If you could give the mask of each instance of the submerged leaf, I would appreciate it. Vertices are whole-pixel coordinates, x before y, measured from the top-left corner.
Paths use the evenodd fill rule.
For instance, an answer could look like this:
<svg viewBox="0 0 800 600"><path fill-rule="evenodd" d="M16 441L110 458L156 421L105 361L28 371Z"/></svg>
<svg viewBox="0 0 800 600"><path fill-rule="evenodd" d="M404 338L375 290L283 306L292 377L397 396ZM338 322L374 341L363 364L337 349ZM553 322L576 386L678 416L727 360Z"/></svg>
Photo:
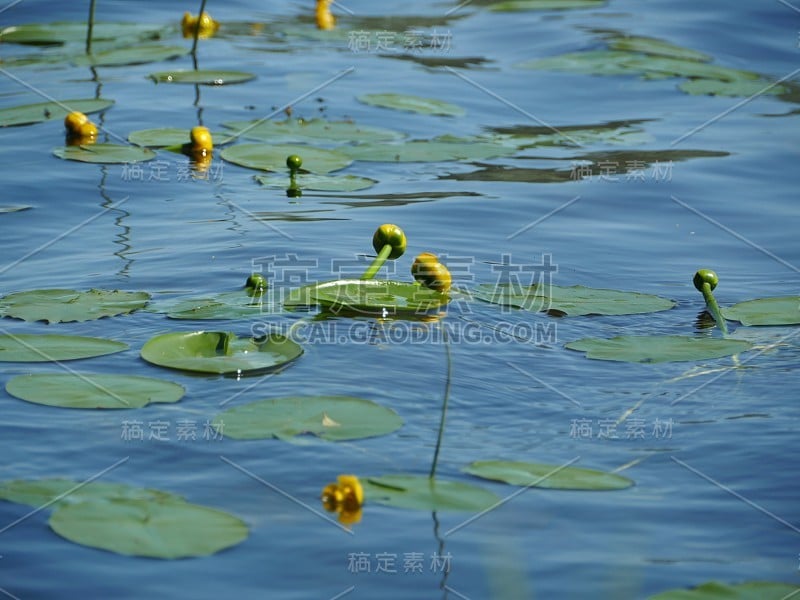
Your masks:
<svg viewBox="0 0 800 600"><path fill-rule="evenodd" d="M332 176L309 174L300 174L295 177L295 181L300 190L339 192L349 192L367 189L375 185L377 180L351 175ZM290 182L286 176L274 175L256 176L256 180L266 187L273 189L286 189Z"/></svg>
<svg viewBox="0 0 800 600"><path fill-rule="evenodd" d="M0 336L0 361L13 362L40 362L74 360L95 357L114 353L129 349L127 344L109 339L67 335L33 334L8 334Z"/></svg>
<svg viewBox="0 0 800 600"><path fill-rule="evenodd" d="M213 421L214 426L227 437L238 439L265 439L272 438L287 439L300 435L309 434L331 441L340 441L366 438L389 434L402 426L403 421L393 410L366 399L347 396L298 396L263 400L232 408L217 415Z"/></svg>
<svg viewBox="0 0 800 600"><path fill-rule="evenodd" d="M461 470L475 476L519 486L566 490L587 490L600 491L625 489L635 484L632 480L617 474L577 467L515 461L486 460L474 462Z"/></svg>
<svg viewBox="0 0 800 600"><path fill-rule="evenodd" d="M45 321L49 323L66 322L80 322L107 317L128 314L146 306L150 298L150 294L143 292L130 292L126 291L93 289L86 291L67 289L43 289L12 293L0 298L0 316L9 317L31 321Z"/></svg>
<svg viewBox="0 0 800 600"><path fill-rule="evenodd" d="M356 98L362 103L374 106L428 115L449 116L461 116L467 113L461 106L435 99L403 94L385 93L383 94L366 94Z"/></svg>
<svg viewBox="0 0 800 600"><path fill-rule="evenodd" d="M724 357L746 351L752 348L752 344L746 341L733 339L701 338L672 335L629 335L607 339L597 338L586 338L567 343L566 348L587 353L587 357L591 359L647 363L691 361L698 361Z"/></svg>

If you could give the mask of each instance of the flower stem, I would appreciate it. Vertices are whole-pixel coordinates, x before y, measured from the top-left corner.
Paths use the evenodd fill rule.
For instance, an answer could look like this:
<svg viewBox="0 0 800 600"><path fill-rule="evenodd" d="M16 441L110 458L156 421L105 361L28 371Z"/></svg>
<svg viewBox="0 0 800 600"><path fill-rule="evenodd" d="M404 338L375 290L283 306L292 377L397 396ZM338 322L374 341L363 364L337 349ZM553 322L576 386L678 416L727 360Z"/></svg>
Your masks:
<svg viewBox="0 0 800 600"><path fill-rule="evenodd" d="M432 462L429 478L434 480L438 461L438 459L444 432L446 417L451 385L452 365L451 351L449 341L446 333L446 329L442 329L443 338L446 354L447 369L446 370L446 377L440 422L435 449Z"/></svg>
<svg viewBox="0 0 800 600"><path fill-rule="evenodd" d="M361 277L362 280L372 279L380 269L389 257L392 251L392 246L386 243L377 256Z"/></svg>
<svg viewBox="0 0 800 600"><path fill-rule="evenodd" d="M191 52L192 56L196 56L196 51L198 43L200 29L202 20L202 16L205 9L206 1L208 0L201 0L200 10L199 11L197 21L195 27Z"/></svg>
<svg viewBox="0 0 800 600"><path fill-rule="evenodd" d="M88 22L87 31L86 45L85 46L86 54L90 54L91 52L92 41L95 13L96 0L90 0L90 6Z"/></svg>
<svg viewBox="0 0 800 600"><path fill-rule="evenodd" d="M712 315L721 331L723 336L727 336L728 332L725 318L722 316L720 308L712 292L711 285L707 282L703 282L701 291L706 302L707 307Z"/></svg>

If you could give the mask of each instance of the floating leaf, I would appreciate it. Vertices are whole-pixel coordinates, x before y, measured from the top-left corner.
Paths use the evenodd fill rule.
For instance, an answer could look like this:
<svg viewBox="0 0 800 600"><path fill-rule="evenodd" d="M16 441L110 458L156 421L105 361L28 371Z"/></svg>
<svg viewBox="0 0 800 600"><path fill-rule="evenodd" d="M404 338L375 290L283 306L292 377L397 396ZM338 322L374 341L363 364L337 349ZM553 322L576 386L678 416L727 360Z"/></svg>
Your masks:
<svg viewBox="0 0 800 600"><path fill-rule="evenodd" d="M372 179L350 175L331 176L300 173L295 178L297 185L302 190L314 191L347 192L357 191L367 189L375 185L377 181ZM274 175L272 176L256 176L256 180L264 186L274 189L287 189L290 180L285 176Z"/></svg>
<svg viewBox="0 0 800 600"><path fill-rule="evenodd" d="M449 302L449 296L424 287L416 283L372 279L368 280L349 279L324 282L303 287L292 291L284 302L287 307L319 306L334 312L343 311L386 316L400 314L423 313L439 308Z"/></svg>
<svg viewBox="0 0 800 600"><path fill-rule="evenodd" d="M176 128L154 128L131 132L128 137L129 142L138 146L153 147L161 147L180 146L191 143L190 129ZM229 133L211 132L215 147L231 142L231 137Z"/></svg>
<svg viewBox="0 0 800 600"><path fill-rule="evenodd" d="M300 346L284 336L274 333L262 338L238 338L235 334L226 332L178 332L158 335L146 342L141 351L142 358L150 363L169 368L209 373L242 375L269 370L283 365L299 357L304 352Z"/></svg>
<svg viewBox="0 0 800 600"><path fill-rule="evenodd" d="M24 211L33 208L29 205L18 205L16 206L0 206L0 214L5 214Z"/></svg>
<svg viewBox="0 0 800 600"><path fill-rule="evenodd" d="M763 95L779 95L787 92L787 88L781 85L774 85L771 81L761 80L746 80L724 81L712 79L691 79L682 83L678 86L681 91L693 95L709 95L733 97Z"/></svg>
<svg viewBox="0 0 800 600"><path fill-rule="evenodd" d="M591 490L595 491L616 490L627 488L635 484L632 480L617 474L577 467L553 465L538 463L511 461L489 460L474 462L461 470L475 476L519 486L566 490Z"/></svg>
<svg viewBox="0 0 800 600"><path fill-rule="evenodd" d="M174 494L154 489L141 488L119 483L112 483L100 481L82 482L59 478L34 480L15 480L0 482L0 498L7 501L31 506L37 508L53 505L72 504L94 500L126 499L139 500L183 500L183 498Z"/></svg>
<svg viewBox="0 0 800 600"><path fill-rule="evenodd" d="M431 140L415 140L398 144L369 143L343 147L339 150L356 160L380 162L437 162L463 160L475 160L514 155L517 151L516 147L483 138L467 138L455 139L440 138Z"/></svg>
<svg viewBox="0 0 800 600"><path fill-rule="evenodd" d="M223 159L243 167L267 171L286 171L286 157L295 153L303 158L303 169L315 173L323 174L342 169L350 165L353 161L347 156L337 151L315 148L307 146L268 144L238 144L224 149L221 154Z"/></svg>
<svg viewBox="0 0 800 600"><path fill-rule="evenodd" d="M490 4L489 9L493 11L502 12L511 12L541 10L561 10L572 9L595 8L600 7L606 4L606 0L506 0Z"/></svg>
<svg viewBox="0 0 800 600"><path fill-rule="evenodd" d="M619 35L608 40L608 45L612 50L616 50L630 52L635 52L657 56L661 56L683 60L688 60L700 62L708 62L712 60L711 56L698 51L672 44L662 40L648 37L636 36Z"/></svg>
<svg viewBox="0 0 800 600"><path fill-rule="evenodd" d="M54 155L63 159L83 162L107 164L117 164L141 162L150 160L157 156L155 152L147 148L103 143L89 145L73 146L68 146L57 148L53 151Z"/></svg>
<svg viewBox="0 0 800 600"><path fill-rule="evenodd" d="M150 299L150 294L143 292L131 292L116 290L93 289L86 291L80 291L69 289L42 289L12 293L0 298L0 316L22 319L28 321L45 321L49 323L64 322L80 322L112 316L127 314L144 307Z"/></svg>
<svg viewBox="0 0 800 600"><path fill-rule="evenodd" d="M357 97L358 101L368 105L428 115L447 116L461 116L467 113L461 106L435 99L404 94L386 93L384 94L367 94Z"/></svg>
<svg viewBox="0 0 800 600"><path fill-rule="evenodd" d="M630 336L618 336L610 339L586 338L567 343L566 348L587 353L587 357L592 359L648 363L666 362L697 361L718 358L740 353L752 349L752 344L744 340L690 337L673 335L662 336L656 335L632 335Z"/></svg>
<svg viewBox="0 0 800 600"><path fill-rule="evenodd" d="M217 415L213 422L214 426L227 437L238 439L260 439L277 438L286 440L299 435L310 434L329 441L338 441L360 439L389 434L402 426L403 422L396 412L366 399L347 396L303 396L268 399L232 408Z"/></svg>
<svg viewBox="0 0 800 600"><path fill-rule="evenodd" d="M374 503L403 508L432 511L433 510L457 510L478 512L495 506L500 500L495 494L482 488L462 482L433 479L425 476L398 474L362 479L366 501L370 503Z"/></svg>
<svg viewBox="0 0 800 600"><path fill-rule="evenodd" d="M173 319L198 320L216 320L250 318L265 314L279 312L279 307L273 305L266 301L264 295L250 295L244 290L230 292L224 292L208 298L195 298L160 301L149 308L153 312L161 312Z"/></svg>
<svg viewBox="0 0 800 600"><path fill-rule="evenodd" d="M654 295L605 289L596 289L578 285L565 287L553 285L546 286L537 284L527 286L505 284L480 284L473 292L475 297L486 302L538 312L546 312L560 316L642 314L667 310L675 306L674 301Z"/></svg>
<svg viewBox="0 0 800 600"><path fill-rule="evenodd" d="M329 121L322 119L289 119L282 121L276 121L259 119L252 121L242 121L223 123L223 126L233 130L244 137L270 143L287 142L313 143L318 142L343 143L389 141L397 140L404 137L402 133L392 130L361 125L351 121Z"/></svg>
<svg viewBox="0 0 800 600"><path fill-rule="evenodd" d="M210 555L240 543L248 536L248 528L241 519L220 510L176 500L161 500L112 499L83 502L59 507L49 519L49 524L55 533L75 543L120 554L155 558L172 559Z"/></svg>
<svg viewBox="0 0 800 600"><path fill-rule="evenodd" d="M728 308L722 309L723 316L727 319L737 321L747 326L772 325L793 325L800 324L800 296L785 296L750 300L738 303Z"/></svg>
<svg viewBox="0 0 800 600"><path fill-rule="evenodd" d="M77 57L73 62L77 65L108 66L122 66L143 64L173 59L187 54L190 50L181 46L170 46L158 44L138 44L131 47L111 49Z"/></svg>
<svg viewBox="0 0 800 600"><path fill-rule="evenodd" d="M152 403L173 403L181 399L185 392L183 387L175 383L143 376L99 374L89 373L72 373L28 374L12 378L6 385L6 391L13 396L32 403L68 408L93 409L122 409L139 408Z"/></svg>
<svg viewBox="0 0 800 600"><path fill-rule="evenodd" d="M681 589L666 591L649 597L648 600L787 600L797 592L798 585L764 581L751 581L730 585L714 581L710 581L689 589Z"/></svg>
<svg viewBox="0 0 800 600"><path fill-rule="evenodd" d="M125 343L103 338L63 335L37 334L6 334L0 336L0 361L15 362L39 362L72 360L95 357L114 353L126 350L129 346Z"/></svg>
<svg viewBox="0 0 800 600"><path fill-rule="evenodd" d="M55 22L53 23L43 23L25 24L6 27L0 30L0 42L36 45L62 45L69 42L84 42L86 38L87 22ZM126 38L133 39L156 38L163 32L165 28L146 24L133 22L111 23L98 22L93 25L92 37L93 41L118 41Z"/></svg>
<svg viewBox="0 0 800 600"><path fill-rule="evenodd" d="M89 114L105 110L114 104L114 100L100 99L69 99L50 102L36 103L0 109L0 127L25 125L38 123L50 120L63 120L67 114L73 111L78 111Z"/></svg>
<svg viewBox="0 0 800 600"><path fill-rule="evenodd" d="M210 85L219 86L246 82L255 79L255 75L251 73L239 71L211 70L181 70L176 70L155 72L148 76L157 83L176 83Z"/></svg>

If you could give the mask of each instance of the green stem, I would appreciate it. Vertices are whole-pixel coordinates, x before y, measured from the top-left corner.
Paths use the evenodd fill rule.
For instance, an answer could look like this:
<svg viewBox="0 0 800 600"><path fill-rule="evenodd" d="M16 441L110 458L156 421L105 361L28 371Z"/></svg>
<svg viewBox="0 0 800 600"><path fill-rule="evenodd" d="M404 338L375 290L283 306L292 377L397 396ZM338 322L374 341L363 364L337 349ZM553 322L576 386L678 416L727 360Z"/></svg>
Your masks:
<svg viewBox="0 0 800 600"><path fill-rule="evenodd" d="M704 282L701 290L708 309L715 320L724 337L728 335L726 321L722 315L720 308L711 290L711 286L708 282Z"/></svg>
<svg viewBox="0 0 800 600"><path fill-rule="evenodd" d="M87 31L87 35L85 48L86 50L86 54L90 54L91 52L93 31L95 15L95 10L96 0L90 0L90 7L88 23Z"/></svg>
<svg viewBox="0 0 800 600"><path fill-rule="evenodd" d="M198 43L201 20L204 10L205 10L206 0L201 0L201 4L200 9L195 27L191 52L192 55L195 56Z"/></svg>
<svg viewBox="0 0 800 600"><path fill-rule="evenodd" d="M451 385L452 364L451 352L448 337L447 339L446 331L443 327L442 331L446 354L446 359L447 363L446 378L440 421L435 449L432 462L429 478L434 480L438 461L438 459L444 432L446 417Z"/></svg>
<svg viewBox="0 0 800 600"><path fill-rule="evenodd" d="M384 246L368 268L361 277L362 280L372 279L380 269L386 261L391 253L393 248L389 243Z"/></svg>

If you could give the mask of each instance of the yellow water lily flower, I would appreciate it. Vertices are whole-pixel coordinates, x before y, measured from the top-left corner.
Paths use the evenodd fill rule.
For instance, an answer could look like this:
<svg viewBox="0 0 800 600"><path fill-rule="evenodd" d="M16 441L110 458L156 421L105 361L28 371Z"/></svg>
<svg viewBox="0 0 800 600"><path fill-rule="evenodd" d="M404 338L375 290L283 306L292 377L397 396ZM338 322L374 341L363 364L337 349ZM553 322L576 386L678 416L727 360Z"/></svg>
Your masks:
<svg viewBox="0 0 800 600"><path fill-rule="evenodd" d="M201 126L192 127L190 134L192 154L199 154L203 155L210 154L213 149L213 141L212 136L208 128Z"/></svg>
<svg viewBox="0 0 800 600"><path fill-rule="evenodd" d="M65 118L64 124L67 131L67 145L86 145L95 143L98 134L98 130L96 125L90 121L84 113L77 111L72 111Z"/></svg>
<svg viewBox="0 0 800 600"><path fill-rule="evenodd" d="M195 33L195 28L199 25L198 37L201 39L206 39L213 36L219 28L219 23L215 20L205 10L199 17L193 15L187 11L184 14L181 23L183 38L193 38Z"/></svg>
<svg viewBox="0 0 800 600"><path fill-rule="evenodd" d="M332 0L317 0L316 7L316 23L318 28L322 30L332 30L335 26L335 18L330 11L330 5L332 4Z"/></svg>
<svg viewBox="0 0 800 600"><path fill-rule="evenodd" d="M321 500L326 511L335 512L340 523L348 525L360 522L362 515L362 508L364 501L364 491L359 479L354 475L338 475L336 483L331 483L325 486L321 494Z"/></svg>
<svg viewBox="0 0 800 600"><path fill-rule="evenodd" d="M449 271L443 264L439 262L435 254L427 253L422 253L415 258L411 268L411 272L414 278L426 287L442 293L446 293L451 289L452 283L452 277Z"/></svg>

